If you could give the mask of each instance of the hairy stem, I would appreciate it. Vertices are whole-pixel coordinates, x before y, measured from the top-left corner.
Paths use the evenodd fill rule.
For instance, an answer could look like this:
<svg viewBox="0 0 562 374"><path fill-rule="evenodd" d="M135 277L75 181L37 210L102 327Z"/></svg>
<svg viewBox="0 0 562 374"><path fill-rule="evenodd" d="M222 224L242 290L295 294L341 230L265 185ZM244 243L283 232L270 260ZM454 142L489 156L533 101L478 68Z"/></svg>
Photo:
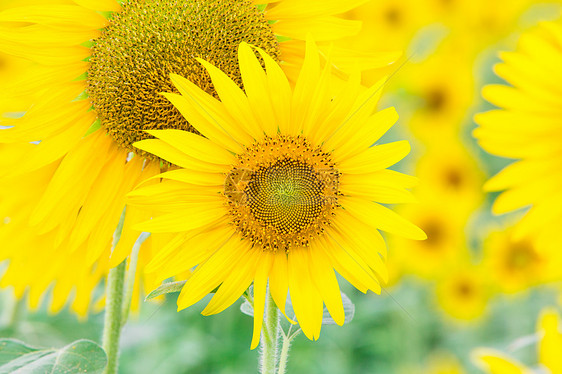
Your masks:
<svg viewBox="0 0 562 374"><path fill-rule="evenodd" d="M103 374L116 374L118 368L119 348L119 344L121 329L124 323L123 318L124 290L124 286L126 271L127 259L120 264L110 270L107 278L106 293L106 305L103 335L103 347L107 355L107 366Z"/></svg>
<svg viewBox="0 0 562 374"><path fill-rule="evenodd" d="M283 334L283 342L281 351L279 359L279 362L277 374L285 374L289 355L289 351L291 346L292 340L298 335L301 330L300 329L295 332L291 334L292 326L291 326L287 334Z"/></svg>
<svg viewBox="0 0 562 374"><path fill-rule="evenodd" d="M280 332L279 315L279 311L272 298L268 288L266 295L266 300L264 322L262 330L260 360L260 374L275 374L277 364L278 350L278 339Z"/></svg>
<svg viewBox="0 0 562 374"><path fill-rule="evenodd" d="M144 241L149 237L149 233L142 233L134 245L131 253L129 257L129 264L126 276L124 298L123 302L122 325L124 325L128 318L132 301L132 297L136 275L137 265L140 248Z"/></svg>

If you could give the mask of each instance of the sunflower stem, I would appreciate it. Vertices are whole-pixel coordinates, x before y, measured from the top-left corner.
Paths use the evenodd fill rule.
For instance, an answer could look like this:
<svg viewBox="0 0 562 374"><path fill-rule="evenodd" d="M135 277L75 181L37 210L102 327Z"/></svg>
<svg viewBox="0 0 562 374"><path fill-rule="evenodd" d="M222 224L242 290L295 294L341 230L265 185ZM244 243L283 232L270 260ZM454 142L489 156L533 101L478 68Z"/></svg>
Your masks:
<svg viewBox="0 0 562 374"><path fill-rule="evenodd" d="M147 233L142 233L134 245L131 253L129 257L129 264L126 276L125 286L125 290L123 303L122 324L124 326L128 318L132 301L132 296L134 289L134 283L135 283L138 258L140 249L141 246L144 242L150 235Z"/></svg>
<svg viewBox="0 0 562 374"><path fill-rule="evenodd" d="M278 356L278 338L280 334L279 311L275 303L272 298L268 288L266 295L266 300L264 322L262 329L260 360L260 374L275 374Z"/></svg>
<svg viewBox="0 0 562 374"><path fill-rule="evenodd" d="M9 312L7 326L11 331L16 331L22 318L25 314L26 310L26 301L28 292L26 290L20 298L13 297L11 301L12 301L11 307Z"/></svg>
<svg viewBox="0 0 562 374"><path fill-rule="evenodd" d="M279 365L278 369L277 374L285 374L286 372L286 367L288 359L290 346L292 341L291 337L284 335L283 336L283 342L281 351L279 359Z"/></svg>
<svg viewBox="0 0 562 374"><path fill-rule="evenodd" d="M123 319L124 291L124 285L126 270L127 260L125 260L114 268L110 269L107 279L106 292L106 305L102 345L107 355L107 365L104 374L116 374L118 368L119 348L119 344L121 329L124 323Z"/></svg>
<svg viewBox="0 0 562 374"><path fill-rule="evenodd" d="M292 343L292 340L299 334L301 330L299 328L295 333L291 333L293 326L290 326L287 334L283 334L283 342L281 351L279 359L279 362L277 374L285 374L289 355L289 351Z"/></svg>

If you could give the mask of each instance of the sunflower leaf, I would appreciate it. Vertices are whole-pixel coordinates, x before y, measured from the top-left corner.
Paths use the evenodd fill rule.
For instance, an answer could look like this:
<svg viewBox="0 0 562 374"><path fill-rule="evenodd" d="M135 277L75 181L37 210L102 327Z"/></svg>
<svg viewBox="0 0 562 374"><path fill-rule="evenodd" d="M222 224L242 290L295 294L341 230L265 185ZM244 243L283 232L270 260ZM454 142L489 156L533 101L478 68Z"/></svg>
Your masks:
<svg viewBox="0 0 562 374"><path fill-rule="evenodd" d="M248 300L245 299L243 303L241 304L240 309L242 313L252 317L254 316L254 312L253 307Z"/></svg>
<svg viewBox="0 0 562 374"><path fill-rule="evenodd" d="M343 306L345 315L345 319L344 324L349 323L354 317L355 311L355 307L353 303L345 293L341 292ZM322 325L335 325L336 323L332 318L326 307L325 306L323 310L323 314Z"/></svg>
<svg viewBox="0 0 562 374"><path fill-rule="evenodd" d="M183 286L186 282L185 280L181 281L171 282L164 283L157 288L151 292L146 296L145 301L149 300L164 294L180 292Z"/></svg>
<svg viewBox="0 0 562 374"><path fill-rule="evenodd" d="M30 346L20 341L13 339L0 339L0 374L14 373L15 374L39 374L48 373L57 374L80 373L88 373L92 374L101 373L105 369L107 362L107 358L104 351L100 346L93 342L88 340L78 340L60 349L41 349Z"/></svg>

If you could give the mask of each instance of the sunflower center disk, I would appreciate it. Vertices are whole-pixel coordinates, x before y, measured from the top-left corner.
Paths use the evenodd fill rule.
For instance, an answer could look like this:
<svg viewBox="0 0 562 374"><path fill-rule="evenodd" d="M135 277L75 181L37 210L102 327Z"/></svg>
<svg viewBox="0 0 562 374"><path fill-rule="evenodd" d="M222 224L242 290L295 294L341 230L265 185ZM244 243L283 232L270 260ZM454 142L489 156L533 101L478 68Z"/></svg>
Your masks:
<svg viewBox="0 0 562 374"><path fill-rule="evenodd" d="M269 138L248 148L245 154L239 155L238 164L230 171L225 184L225 192L233 219L233 223L241 234L263 249L275 251L280 248L285 251L289 251L291 247L308 245L311 240L320 235L330 223L331 217L338 206L337 202L339 179L339 174L330 159L330 155L317 148L313 148L302 138L285 137L280 136L276 138Z"/></svg>
<svg viewBox="0 0 562 374"><path fill-rule="evenodd" d="M115 13L109 25L93 43L88 74L88 93L102 125L118 144L127 149L133 151L132 143L149 137L143 130L171 128L197 132L160 92L177 92L169 77L171 73L186 77L208 93L216 96L209 76L196 58L207 60L222 70L242 87L242 83L237 61L237 48L242 41L262 48L278 61L280 52L276 38L263 15L251 1L218 0L130 0L122 3L122 11ZM141 152L144 157L156 157Z"/></svg>

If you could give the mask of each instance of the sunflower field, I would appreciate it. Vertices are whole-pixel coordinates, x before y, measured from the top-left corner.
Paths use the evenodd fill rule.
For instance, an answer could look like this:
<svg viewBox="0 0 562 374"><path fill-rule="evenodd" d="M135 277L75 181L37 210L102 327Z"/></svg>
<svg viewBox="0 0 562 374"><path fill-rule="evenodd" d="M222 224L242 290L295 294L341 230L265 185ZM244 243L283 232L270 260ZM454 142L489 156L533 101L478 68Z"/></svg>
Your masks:
<svg viewBox="0 0 562 374"><path fill-rule="evenodd" d="M0 373L37 374L89 373L110 374L252 373L269 374L562 374L562 175L562 75L562 1L499 0L0 0Z"/></svg>

